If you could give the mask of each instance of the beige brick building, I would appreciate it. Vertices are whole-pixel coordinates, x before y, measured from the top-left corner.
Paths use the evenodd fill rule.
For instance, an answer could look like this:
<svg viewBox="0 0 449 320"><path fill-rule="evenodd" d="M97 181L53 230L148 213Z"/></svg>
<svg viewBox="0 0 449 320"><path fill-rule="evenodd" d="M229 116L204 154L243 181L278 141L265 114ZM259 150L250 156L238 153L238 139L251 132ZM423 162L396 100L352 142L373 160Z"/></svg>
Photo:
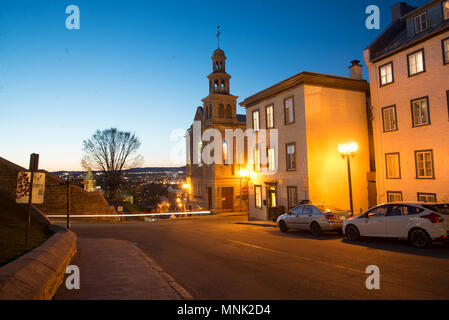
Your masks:
<svg viewBox="0 0 449 320"><path fill-rule="evenodd" d="M364 52L365 60L368 66L371 86L372 107L376 162L378 201L382 203L390 201L449 201L449 1L430 1L422 7L415 8L403 3L393 6L393 21L382 34Z"/></svg>
<svg viewBox="0 0 449 320"><path fill-rule="evenodd" d="M354 60L350 69L351 77L344 77L307 72L303 72L283 81L244 100L241 104L247 110L247 127L256 131L266 129L269 136L276 128L278 135L278 146L267 145L267 161L265 166L255 161L249 189L249 215L251 219L264 220L271 218L271 208L281 206L287 209L295 206L303 200L310 200L316 203L328 204L344 209L350 209L347 167L346 162L338 152L338 145L355 141L359 147L357 154L351 159L354 202L354 210L356 214L375 204L375 182L373 178L374 162L370 163L370 153L373 153L367 118L367 106L369 102L369 85L362 77L362 67ZM260 142L267 138L263 135L259 135ZM256 154L265 151L256 148Z"/></svg>
<svg viewBox="0 0 449 320"><path fill-rule="evenodd" d="M187 209L200 210L210 210L214 212L244 210L243 206L246 202L241 200L241 178L239 174L242 165L218 163L205 164L201 156L203 149L210 143L209 139L194 141L194 124L188 129L187 140L187 165L186 178L188 187L187 194ZM199 130L202 134L209 129L216 129L220 132L224 141L225 129L240 129L245 130L246 124L246 116L236 114L236 102L238 97L230 94L230 82L231 76L226 72L225 63L227 59L223 50L217 48L212 55L212 73L208 76L209 82L209 95L202 100L203 106L197 108L194 120L199 126ZM227 146L223 144L223 154Z"/></svg>

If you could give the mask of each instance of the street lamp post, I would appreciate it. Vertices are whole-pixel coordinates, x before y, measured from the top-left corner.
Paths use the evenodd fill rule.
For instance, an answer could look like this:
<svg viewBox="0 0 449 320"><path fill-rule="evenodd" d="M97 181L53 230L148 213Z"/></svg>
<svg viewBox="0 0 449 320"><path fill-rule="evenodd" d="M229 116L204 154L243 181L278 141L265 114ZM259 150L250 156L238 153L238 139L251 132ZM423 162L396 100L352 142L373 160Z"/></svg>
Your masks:
<svg viewBox="0 0 449 320"><path fill-rule="evenodd" d="M349 194L350 206L351 214L354 215L353 201L352 186L351 169L350 158L353 157L358 149L357 143L352 142L354 143L350 143L342 144L338 146L338 150L340 153L342 157L347 159L348 180L349 190Z"/></svg>

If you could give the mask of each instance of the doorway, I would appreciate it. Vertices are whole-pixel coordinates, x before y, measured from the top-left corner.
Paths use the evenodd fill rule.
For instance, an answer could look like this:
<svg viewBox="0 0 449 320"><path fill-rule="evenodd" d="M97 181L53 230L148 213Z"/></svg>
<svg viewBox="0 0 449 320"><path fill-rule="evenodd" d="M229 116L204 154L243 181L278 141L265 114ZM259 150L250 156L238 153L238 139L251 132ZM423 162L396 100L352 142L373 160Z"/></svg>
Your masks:
<svg viewBox="0 0 449 320"><path fill-rule="evenodd" d="M223 187L222 190L222 209L225 210L233 210L233 204L234 188L232 187Z"/></svg>
<svg viewBox="0 0 449 320"><path fill-rule="evenodd" d="M207 187L206 191L207 195L207 204L208 210L211 210L212 208L212 188L208 187Z"/></svg>
<svg viewBox="0 0 449 320"><path fill-rule="evenodd" d="M277 200L277 188L272 186L270 187L266 187L267 205L267 210L268 220L272 220L277 214L277 205L278 207Z"/></svg>

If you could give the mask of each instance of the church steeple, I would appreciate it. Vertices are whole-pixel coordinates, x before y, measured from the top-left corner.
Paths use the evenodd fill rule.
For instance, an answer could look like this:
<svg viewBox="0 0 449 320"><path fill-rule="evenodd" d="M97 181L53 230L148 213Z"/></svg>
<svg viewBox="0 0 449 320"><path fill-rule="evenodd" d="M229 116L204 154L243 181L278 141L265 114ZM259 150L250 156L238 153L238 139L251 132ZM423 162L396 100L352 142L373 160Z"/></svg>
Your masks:
<svg viewBox="0 0 449 320"><path fill-rule="evenodd" d="M230 90L229 81L232 77L226 73L225 64L227 59L223 50L219 48L214 51L212 58L212 73L208 76L209 82L209 93L229 94Z"/></svg>

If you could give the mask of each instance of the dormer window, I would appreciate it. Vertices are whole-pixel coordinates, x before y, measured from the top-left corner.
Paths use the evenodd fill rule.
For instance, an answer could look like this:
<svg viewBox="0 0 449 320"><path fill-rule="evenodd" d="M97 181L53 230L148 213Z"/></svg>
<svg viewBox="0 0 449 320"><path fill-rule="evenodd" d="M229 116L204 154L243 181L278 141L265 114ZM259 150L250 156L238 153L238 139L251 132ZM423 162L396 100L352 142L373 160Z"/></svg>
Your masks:
<svg viewBox="0 0 449 320"><path fill-rule="evenodd" d="M420 32L424 31L428 28L427 13L425 12L415 17L415 30L416 34L420 33Z"/></svg>
<svg viewBox="0 0 449 320"><path fill-rule="evenodd" d="M449 0L448 1L444 1L442 4L443 8L443 14L444 20L448 20L449 18Z"/></svg>

